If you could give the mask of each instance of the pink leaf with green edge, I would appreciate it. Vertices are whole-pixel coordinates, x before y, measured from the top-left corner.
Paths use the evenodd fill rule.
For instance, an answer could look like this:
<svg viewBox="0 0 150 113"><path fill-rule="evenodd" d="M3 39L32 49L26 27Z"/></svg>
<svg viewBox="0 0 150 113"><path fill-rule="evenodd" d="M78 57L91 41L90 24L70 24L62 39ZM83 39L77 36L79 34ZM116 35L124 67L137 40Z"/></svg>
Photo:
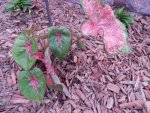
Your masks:
<svg viewBox="0 0 150 113"><path fill-rule="evenodd" d="M87 15L90 19L95 19L99 14L98 12L99 10L102 6L101 7L100 2L97 1L99 0L81 0L81 3L84 10ZM92 21L93 21L94 20L92 20Z"/></svg>
<svg viewBox="0 0 150 113"><path fill-rule="evenodd" d="M81 30L83 34L89 36L89 35L92 36L100 35L101 37L103 34L103 29L96 27L94 23L90 21L86 21L82 23L82 25Z"/></svg>
<svg viewBox="0 0 150 113"><path fill-rule="evenodd" d="M43 61L44 61L44 56L42 52L37 52L32 54L33 58Z"/></svg>
<svg viewBox="0 0 150 113"><path fill-rule="evenodd" d="M122 53L129 53L130 47L128 46L127 39L127 33L126 29L122 23L117 19L116 18L113 11L110 6L106 5L103 7L99 4L101 3L95 0L80 0L82 1L82 5L84 9L85 9L90 20L87 21L82 24L81 29L82 33L85 35L97 36L98 35L102 37L104 42L106 51L111 54Z"/></svg>

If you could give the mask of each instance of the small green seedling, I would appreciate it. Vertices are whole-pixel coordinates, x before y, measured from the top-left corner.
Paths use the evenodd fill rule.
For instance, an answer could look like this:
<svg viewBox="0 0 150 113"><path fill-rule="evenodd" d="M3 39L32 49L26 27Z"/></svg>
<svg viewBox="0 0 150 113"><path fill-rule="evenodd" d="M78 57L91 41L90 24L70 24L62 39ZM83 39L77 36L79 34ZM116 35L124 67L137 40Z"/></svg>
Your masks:
<svg viewBox="0 0 150 113"><path fill-rule="evenodd" d="M133 22L133 16L131 16L128 12L123 9L125 8L118 8L117 10L116 8L114 15L115 13L116 18L118 18L126 27L130 27Z"/></svg>
<svg viewBox="0 0 150 113"><path fill-rule="evenodd" d="M8 11L21 10L25 10L29 8L31 5L30 1L28 0L12 0L11 2L7 4L5 8L7 12Z"/></svg>

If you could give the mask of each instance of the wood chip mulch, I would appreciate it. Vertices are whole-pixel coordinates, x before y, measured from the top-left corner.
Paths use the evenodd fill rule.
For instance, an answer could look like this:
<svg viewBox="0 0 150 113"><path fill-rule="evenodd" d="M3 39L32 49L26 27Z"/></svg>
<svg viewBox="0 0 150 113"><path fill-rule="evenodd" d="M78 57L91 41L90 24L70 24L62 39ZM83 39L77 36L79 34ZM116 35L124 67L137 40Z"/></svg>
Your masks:
<svg viewBox="0 0 150 113"><path fill-rule="evenodd" d="M71 51L66 60L62 61L55 60L54 63L56 71L61 79L66 85L72 98L68 98L63 94L59 92L49 91L45 94L45 103L38 103L32 102L24 98L21 94L18 88L17 78L19 71L21 68L16 64L12 58L11 48L17 35L27 28L31 28L35 23L43 30L38 32L46 31L48 27L48 23L44 6L44 3L40 1L36 4L38 8L33 9L30 14L26 13L20 12L9 13L3 12L4 6L8 0L4 1L0 1L0 70L0 112L5 113L150 113L150 16L145 16L134 14L135 20L131 28L128 29L129 33L129 42L132 47L132 53L128 55L123 55L109 56L104 49L104 46L101 37L88 37L84 39L85 45L84 49L79 48L74 44ZM83 10L79 4L73 4L67 1L63 0L50 0L50 6L53 25L59 26L64 25L70 28L75 32L80 33L80 25L85 18Z"/></svg>

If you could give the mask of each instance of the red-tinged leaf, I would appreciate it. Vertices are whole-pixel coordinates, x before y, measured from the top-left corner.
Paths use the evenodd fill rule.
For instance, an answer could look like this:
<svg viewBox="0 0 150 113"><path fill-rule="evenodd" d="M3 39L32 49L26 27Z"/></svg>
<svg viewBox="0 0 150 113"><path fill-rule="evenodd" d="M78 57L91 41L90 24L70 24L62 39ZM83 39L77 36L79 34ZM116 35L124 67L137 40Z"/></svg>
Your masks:
<svg viewBox="0 0 150 113"><path fill-rule="evenodd" d="M58 32L57 31L56 35L60 48L62 48L62 34Z"/></svg>
<svg viewBox="0 0 150 113"><path fill-rule="evenodd" d="M46 78L48 87L54 89L54 90L63 91L63 88L61 84L55 84L51 78L52 77L48 76Z"/></svg>
<svg viewBox="0 0 150 113"><path fill-rule="evenodd" d="M32 47L31 43L26 43L25 47L26 49L27 55L29 55L30 56L32 51Z"/></svg>
<svg viewBox="0 0 150 113"><path fill-rule="evenodd" d="M43 61L44 61L44 56L42 52L35 52L37 53L33 53L32 57L33 55L33 58Z"/></svg>
<svg viewBox="0 0 150 113"><path fill-rule="evenodd" d="M33 57L40 60L44 63L47 70L48 75L50 75L50 77L46 77L47 79L47 85L51 88L59 91L63 91L66 95L67 96L70 98L71 98L71 96L65 85L62 83L61 82L59 78L55 72L53 67L51 63L52 63L50 57L49 53L49 49L48 47L45 51L45 55L42 54L44 53L38 53L40 52L36 53L35 54L34 52Z"/></svg>
<svg viewBox="0 0 150 113"><path fill-rule="evenodd" d="M120 53L129 53L130 49L127 42L127 33L126 29L122 23L117 19L116 18L113 11L110 6L107 5L103 7L99 4L101 3L96 0L81 0L82 2L83 8L86 10L87 14L88 15L90 20L82 24L81 29L82 33L85 35L97 36L98 35L102 37L104 42L106 51L111 54Z"/></svg>
<svg viewBox="0 0 150 113"><path fill-rule="evenodd" d="M53 85L54 83L50 76L46 76L47 84L48 85Z"/></svg>
<svg viewBox="0 0 150 113"><path fill-rule="evenodd" d="M34 58L42 61L45 65L47 72L48 73L54 72L54 69L52 65L51 66L51 61L48 61L48 58L44 57L44 54L41 52L35 52L37 53L33 53L32 57L33 55L33 59Z"/></svg>
<svg viewBox="0 0 150 113"><path fill-rule="evenodd" d="M33 59L34 58L42 61L45 65L47 72L48 73L54 72L54 69L52 65L51 66L51 61L49 60L48 59L49 56L45 57L43 53L41 52L35 52L37 53L33 53L32 57L33 55Z"/></svg>
<svg viewBox="0 0 150 113"><path fill-rule="evenodd" d="M32 67L35 63L36 61L32 56L31 54L35 52L37 52L37 45L36 41L33 37L29 39L29 38L23 35L19 35L15 42L12 50L12 54L14 59L24 70L28 70L32 68Z"/></svg>
<svg viewBox="0 0 150 113"><path fill-rule="evenodd" d="M36 76L33 76L29 78L29 80L35 91L38 91L38 80Z"/></svg>
<svg viewBox="0 0 150 113"><path fill-rule="evenodd" d="M64 84L62 83L61 82L59 78L55 72L53 67L51 63L52 63L50 57L49 53L49 49L48 47L45 51L45 60L46 62L47 60L46 65L50 65L47 67L47 70L52 70L50 71L49 72L49 76L50 74L52 81L53 79L54 85L50 85L50 87L56 90L63 91L67 97L68 96L70 99L71 97L71 96L68 90Z"/></svg>
<svg viewBox="0 0 150 113"><path fill-rule="evenodd" d="M43 101L43 99L46 89L46 80L41 70L37 68L35 68L31 71L21 71L19 77L18 81L19 83L19 89L20 89L22 94L28 99L36 101Z"/></svg>
<svg viewBox="0 0 150 113"><path fill-rule="evenodd" d="M57 28L55 26L51 26L53 27L50 27L49 31L49 35L48 42L50 46L51 52L59 59L64 59L68 54L70 50L72 42L72 39L70 31L68 28L61 26L63 27Z"/></svg>
<svg viewBox="0 0 150 113"><path fill-rule="evenodd" d="M52 65L51 65L47 59L44 59L43 63L44 63L47 70L47 73L54 73L54 69Z"/></svg>

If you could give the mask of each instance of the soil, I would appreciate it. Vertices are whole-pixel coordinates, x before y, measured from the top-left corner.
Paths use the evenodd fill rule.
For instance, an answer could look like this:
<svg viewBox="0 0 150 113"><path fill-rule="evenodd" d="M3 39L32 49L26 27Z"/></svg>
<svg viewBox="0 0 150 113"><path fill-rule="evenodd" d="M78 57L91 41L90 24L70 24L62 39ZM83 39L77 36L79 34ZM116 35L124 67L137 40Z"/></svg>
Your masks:
<svg viewBox="0 0 150 113"><path fill-rule="evenodd" d="M40 103L32 102L24 98L18 88L18 84L17 79L19 75L19 71L21 68L17 65L13 59L11 50L16 37L23 31L36 25L40 29L39 33L47 32L48 26L48 22L44 2L39 1L34 8L29 11L25 12L4 12L4 5L10 1L6 0L4 1L0 1L0 71L0 112L5 113L150 113L150 16L142 15L131 13L134 17L134 22L132 26L128 29L129 35L129 42L132 47L132 53L128 55L119 55L109 56L104 49L102 39L98 37L86 37L84 40L85 44L85 48L83 49L78 48L76 44L73 45L70 53L67 58L63 61L56 60L52 63L54 63L55 69L61 79L66 85L71 95L71 98L66 97L63 93L55 91L47 90L44 99L45 99L44 103ZM75 3L73 4L67 1L63 0L50 0L50 8L52 21L53 25L60 26L64 25L68 27L74 31L80 34L80 26L82 22L86 17L80 5Z"/></svg>

